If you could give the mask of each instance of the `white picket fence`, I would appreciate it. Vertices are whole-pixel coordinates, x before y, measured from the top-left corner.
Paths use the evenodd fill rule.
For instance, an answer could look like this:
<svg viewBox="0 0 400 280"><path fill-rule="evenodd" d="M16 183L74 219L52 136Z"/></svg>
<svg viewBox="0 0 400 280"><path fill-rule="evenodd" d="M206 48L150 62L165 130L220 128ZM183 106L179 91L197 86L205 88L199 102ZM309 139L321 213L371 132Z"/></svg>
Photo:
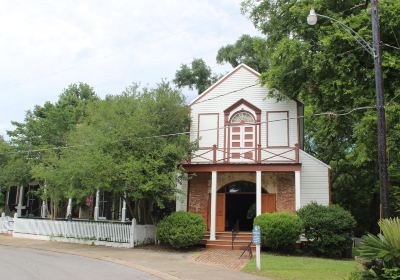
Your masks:
<svg viewBox="0 0 400 280"><path fill-rule="evenodd" d="M0 217L0 233L6 234L8 233L12 233L13 230L14 220L12 217L6 216L5 217L5 213L2 213Z"/></svg>
<svg viewBox="0 0 400 280"><path fill-rule="evenodd" d="M131 223L109 222L104 221L100 222L80 221L67 221L40 219L17 218L16 215L13 220L13 237L19 237L44 240L51 240L74 243L101 245L116 247L122 247L133 248L134 246L155 243L155 225L137 225L135 219ZM0 223L0 234L2 228Z"/></svg>

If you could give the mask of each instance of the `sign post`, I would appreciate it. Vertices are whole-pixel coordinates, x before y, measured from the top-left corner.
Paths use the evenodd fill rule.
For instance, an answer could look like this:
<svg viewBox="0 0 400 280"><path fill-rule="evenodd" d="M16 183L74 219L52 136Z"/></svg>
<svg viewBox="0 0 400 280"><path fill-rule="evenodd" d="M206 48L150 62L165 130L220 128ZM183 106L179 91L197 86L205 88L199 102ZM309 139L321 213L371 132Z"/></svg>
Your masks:
<svg viewBox="0 0 400 280"><path fill-rule="evenodd" d="M261 255L260 257L261 249L261 236L260 227L259 225L255 225L252 232L252 241L256 246L256 266L258 270L261 270Z"/></svg>

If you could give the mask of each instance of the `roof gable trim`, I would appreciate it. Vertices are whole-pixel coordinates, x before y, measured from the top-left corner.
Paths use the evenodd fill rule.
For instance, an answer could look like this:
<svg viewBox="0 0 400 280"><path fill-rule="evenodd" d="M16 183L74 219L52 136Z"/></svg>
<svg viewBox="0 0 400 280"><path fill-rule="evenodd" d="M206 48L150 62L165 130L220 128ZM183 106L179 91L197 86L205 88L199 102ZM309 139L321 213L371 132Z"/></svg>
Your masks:
<svg viewBox="0 0 400 280"><path fill-rule="evenodd" d="M241 63L243 64L240 64L229 72L216 82L203 92L194 99L189 105L190 106L194 105L194 104L206 95L211 91L235 73L240 69L243 68L245 69L256 76L258 78L262 75L256 71L245 64Z"/></svg>

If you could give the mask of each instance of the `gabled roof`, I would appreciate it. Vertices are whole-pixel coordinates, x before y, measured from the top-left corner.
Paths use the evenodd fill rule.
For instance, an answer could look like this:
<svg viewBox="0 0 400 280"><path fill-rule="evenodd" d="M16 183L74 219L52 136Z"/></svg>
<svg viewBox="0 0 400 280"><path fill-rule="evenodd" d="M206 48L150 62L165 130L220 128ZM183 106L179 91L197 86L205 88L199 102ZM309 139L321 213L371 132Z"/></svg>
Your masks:
<svg viewBox="0 0 400 280"><path fill-rule="evenodd" d="M331 166L325 163L311 155L304 151L305 150L299 149L299 152L305 156L313 160L319 164L323 165L324 166L329 169L331 169Z"/></svg>
<svg viewBox="0 0 400 280"><path fill-rule="evenodd" d="M240 69L245 69L254 75L258 78L260 78L261 74L252 68L247 65L243 63L241 63L236 67L234 68L229 72L221 78L207 89L197 96L189 105L190 106L194 105L195 103L201 99L211 91L235 73ZM293 99L293 100L302 104L304 103L296 99Z"/></svg>
<svg viewBox="0 0 400 280"><path fill-rule="evenodd" d="M212 90L228 78L235 73L240 69L242 69L242 68L247 70L258 78L262 75L261 74L255 70L243 63L241 64L240 64L225 75L207 89L204 91L193 100L189 105L190 106L191 106L206 95Z"/></svg>

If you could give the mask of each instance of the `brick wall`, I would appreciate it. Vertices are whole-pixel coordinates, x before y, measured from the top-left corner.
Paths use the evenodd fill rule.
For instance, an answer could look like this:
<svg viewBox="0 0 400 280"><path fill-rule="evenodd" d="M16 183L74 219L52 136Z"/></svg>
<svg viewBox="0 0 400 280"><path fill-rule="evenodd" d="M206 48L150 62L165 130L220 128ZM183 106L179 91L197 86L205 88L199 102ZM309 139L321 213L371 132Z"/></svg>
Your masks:
<svg viewBox="0 0 400 280"><path fill-rule="evenodd" d="M277 188L276 197L276 205L277 211L295 212L295 188L294 175L291 171L291 173L275 173L276 181L276 190Z"/></svg>
<svg viewBox="0 0 400 280"><path fill-rule="evenodd" d="M204 218L207 222L207 214L208 202L209 198L208 191L211 178L211 173L198 173L190 179L189 184L189 192L188 211L201 214Z"/></svg>
<svg viewBox="0 0 400 280"><path fill-rule="evenodd" d="M295 212L295 201L294 172L263 172L262 177L262 184L264 189L269 193L276 193L276 205L277 211ZM211 173L198 173L189 180L189 192L188 211L201 214L207 222L207 212L209 201L209 192L211 177ZM247 181L255 182L255 172L253 173L221 173L217 174L218 184L218 189L228 183L242 180Z"/></svg>

